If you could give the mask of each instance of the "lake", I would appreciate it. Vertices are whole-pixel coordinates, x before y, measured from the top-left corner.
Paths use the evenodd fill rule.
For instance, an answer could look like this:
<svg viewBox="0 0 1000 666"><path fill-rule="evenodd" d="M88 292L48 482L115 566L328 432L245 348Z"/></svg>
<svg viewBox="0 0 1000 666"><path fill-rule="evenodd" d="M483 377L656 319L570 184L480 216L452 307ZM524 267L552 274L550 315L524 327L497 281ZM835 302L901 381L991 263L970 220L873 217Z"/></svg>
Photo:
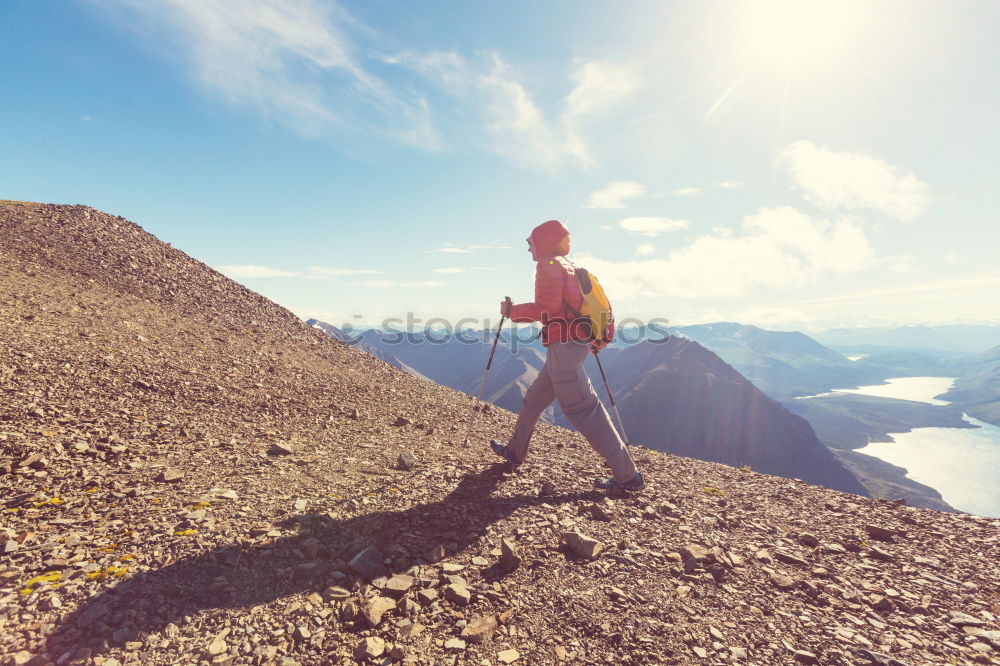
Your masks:
<svg viewBox="0 0 1000 666"><path fill-rule="evenodd" d="M940 427L918 428L906 433L892 433L893 442L874 442L856 451L907 469L909 478L936 489L947 503L958 510L989 517L1000 517L1000 446L1000 428L965 415L965 420L979 428L944 428ZM887 384L835 391L926 402L940 405L949 403L935 398L951 386L955 379L935 377L906 377L887 380Z"/></svg>

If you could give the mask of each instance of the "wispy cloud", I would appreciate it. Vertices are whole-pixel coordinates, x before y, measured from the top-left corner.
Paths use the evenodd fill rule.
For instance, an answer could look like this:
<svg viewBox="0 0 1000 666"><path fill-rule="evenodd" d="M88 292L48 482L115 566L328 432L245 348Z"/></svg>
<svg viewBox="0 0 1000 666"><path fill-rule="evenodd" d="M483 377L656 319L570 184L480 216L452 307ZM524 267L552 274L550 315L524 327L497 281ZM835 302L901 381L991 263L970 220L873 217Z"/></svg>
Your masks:
<svg viewBox="0 0 1000 666"><path fill-rule="evenodd" d="M396 288L426 288L446 286L446 283L432 280L418 281L406 281L402 282L389 280L373 280L362 283L362 286L381 289Z"/></svg>
<svg viewBox="0 0 1000 666"><path fill-rule="evenodd" d="M689 227L689 222L685 220L677 220L661 217L632 217L623 219L618 222L619 227L631 232L649 236L657 236L663 233L679 230Z"/></svg>
<svg viewBox="0 0 1000 666"><path fill-rule="evenodd" d="M333 276L357 275L378 274L383 271L368 269L357 269L345 268L310 266L309 271L314 274L318 275Z"/></svg>
<svg viewBox="0 0 1000 666"><path fill-rule="evenodd" d="M702 191L700 188L694 187L685 187L675 190L673 193L674 196L687 197L695 197L700 195Z"/></svg>
<svg viewBox="0 0 1000 666"><path fill-rule="evenodd" d="M655 245L651 242L645 242L637 245L635 249L635 254L638 256L649 256L653 254L655 250Z"/></svg>
<svg viewBox="0 0 1000 666"><path fill-rule="evenodd" d="M438 149L441 141L431 124L426 101L414 93L395 90L366 67L356 36L360 31L358 24L334 4L311 0L178 0L91 0L127 27L143 31L148 40L189 65L193 78L209 94L231 104L259 109L265 116L307 135L363 133L381 135L426 149Z"/></svg>
<svg viewBox="0 0 1000 666"><path fill-rule="evenodd" d="M440 248L424 250L425 253L452 254L470 254L476 251L485 250L503 250L510 249L510 246L502 245L469 245L460 247L448 245Z"/></svg>
<svg viewBox="0 0 1000 666"><path fill-rule="evenodd" d="M581 257L580 262L593 269L608 289L625 299L667 295L690 298L705 297L729 298L742 296L755 287L787 288L812 283L826 275L847 275L876 265L875 253L862 226L849 220L828 221L814 218L790 207L761 209L745 218L739 230L700 236L688 245L673 250L665 258L617 262L602 260L596 257Z"/></svg>
<svg viewBox="0 0 1000 666"><path fill-rule="evenodd" d="M878 211L905 221L914 219L924 211L929 201L929 186L913 174L892 165L877 157L858 152L837 152L808 141L797 141L787 146L778 154L778 163L786 169L807 200L826 210L845 210L868 209Z"/></svg>
<svg viewBox="0 0 1000 666"><path fill-rule="evenodd" d="M255 265L226 265L217 267L217 270L227 276L234 279L257 278L296 277L300 275L299 273L265 266Z"/></svg>
<svg viewBox="0 0 1000 666"><path fill-rule="evenodd" d="M568 75L573 88L553 104L542 105L528 86L521 71L497 52L486 52L470 59L453 52L403 53L383 58L386 63L411 69L433 83L460 107L464 116L476 116L487 134L489 148L517 165L531 170L556 171L571 166L587 168L597 164L587 134L590 123L607 115L638 87L638 77L632 69L623 65L593 61L578 62Z"/></svg>
<svg viewBox="0 0 1000 666"><path fill-rule="evenodd" d="M725 181L718 183L718 187L722 189L741 189L745 187L745 184L741 181L733 180Z"/></svg>
<svg viewBox="0 0 1000 666"><path fill-rule="evenodd" d="M623 200L642 195L646 190L641 184L628 181L619 181L610 183L605 187L590 194L586 208L599 209L619 209L627 207Z"/></svg>
<svg viewBox="0 0 1000 666"><path fill-rule="evenodd" d="M471 267L445 267L432 269L432 272L446 274L460 274L472 271L493 271L498 269L492 267L475 266Z"/></svg>

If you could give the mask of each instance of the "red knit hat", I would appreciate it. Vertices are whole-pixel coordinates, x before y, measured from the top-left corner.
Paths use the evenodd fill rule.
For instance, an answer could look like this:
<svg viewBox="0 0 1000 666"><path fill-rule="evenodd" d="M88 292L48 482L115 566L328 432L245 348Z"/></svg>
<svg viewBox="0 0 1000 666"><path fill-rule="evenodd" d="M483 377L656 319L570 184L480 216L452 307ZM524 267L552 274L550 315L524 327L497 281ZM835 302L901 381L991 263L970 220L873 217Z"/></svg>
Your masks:
<svg viewBox="0 0 1000 666"><path fill-rule="evenodd" d="M560 245L563 239L568 237L570 232L564 224L557 220L549 220L536 227L531 233L528 239L534 246L536 251L541 255L545 255L560 254Z"/></svg>

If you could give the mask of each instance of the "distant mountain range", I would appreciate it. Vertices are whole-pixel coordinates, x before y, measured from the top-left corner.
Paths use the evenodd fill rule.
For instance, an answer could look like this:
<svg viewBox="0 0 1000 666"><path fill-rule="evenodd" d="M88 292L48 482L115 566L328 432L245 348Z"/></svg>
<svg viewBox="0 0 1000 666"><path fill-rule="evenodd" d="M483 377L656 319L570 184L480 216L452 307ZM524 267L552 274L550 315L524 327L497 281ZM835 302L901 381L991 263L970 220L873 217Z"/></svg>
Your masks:
<svg viewBox="0 0 1000 666"><path fill-rule="evenodd" d="M672 334L696 341L717 354L769 395L777 399L783 399L826 392L834 388L876 383L894 374L894 369L871 364L859 364L828 348L801 332L783 332L766 330L755 326L723 322L672 328Z"/></svg>
<svg viewBox="0 0 1000 666"><path fill-rule="evenodd" d="M960 366L963 371L953 388L945 394L942 398L961 406L972 416L995 425L1000 425L1000 345L982 353L962 360Z"/></svg>
<svg viewBox="0 0 1000 666"><path fill-rule="evenodd" d="M828 330L813 336L823 344L839 349L859 353L887 349L898 350L903 349L950 353L960 355L977 354L1000 344L1000 325L947 325L933 326L921 325L897 327L889 329L875 328L840 328Z"/></svg>

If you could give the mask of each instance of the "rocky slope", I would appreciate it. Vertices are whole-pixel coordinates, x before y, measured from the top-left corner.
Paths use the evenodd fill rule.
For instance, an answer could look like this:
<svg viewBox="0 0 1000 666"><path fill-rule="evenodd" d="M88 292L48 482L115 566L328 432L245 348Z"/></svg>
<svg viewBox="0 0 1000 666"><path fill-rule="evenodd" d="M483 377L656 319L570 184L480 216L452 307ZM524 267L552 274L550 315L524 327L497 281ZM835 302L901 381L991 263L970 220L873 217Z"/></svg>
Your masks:
<svg viewBox="0 0 1000 666"><path fill-rule="evenodd" d="M471 447L460 445L472 402L466 395L419 380L305 326L291 314L121 220L84 207L0 204L0 497L0 660L16 664L385 664L714 663L931 664L1000 663L1000 589L993 564L1000 555L1000 522L876 501L732 467L636 450L651 487L640 495L611 499L589 489L600 462L575 433L541 426L532 457L520 474L510 475L492 463L482 441L509 432L513 416L497 408L480 415Z"/></svg>

